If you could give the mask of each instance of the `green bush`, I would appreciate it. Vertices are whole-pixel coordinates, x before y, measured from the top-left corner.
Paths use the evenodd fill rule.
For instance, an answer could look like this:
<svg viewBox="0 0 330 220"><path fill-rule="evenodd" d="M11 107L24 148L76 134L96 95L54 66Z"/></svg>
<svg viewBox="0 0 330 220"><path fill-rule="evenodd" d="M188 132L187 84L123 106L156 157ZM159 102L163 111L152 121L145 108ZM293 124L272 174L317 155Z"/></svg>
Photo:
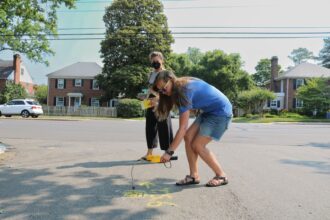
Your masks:
<svg viewBox="0 0 330 220"><path fill-rule="evenodd" d="M270 112L270 114L274 115L278 115L279 113L280 112L276 109L271 109Z"/></svg>
<svg viewBox="0 0 330 220"><path fill-rule="evenodd" d="M118 117L128 118L139 117L143 116L143 111L141 105L141 101L140 101L136 99L120 99L117 108L117 113Z"/></svg>
<svg viewBox="0 0 330 220"><path fill-rule="evenodd" d="M250 114L246 114L245 117L249 119L256 119L260 118L260 116L256 114L257 115Z"/></svg>
<svg viewBox="0 0 330 220"><path fill-rule="evenodd" d="M267 113L263 115L265 116L263 117L268 118L278 118L278 116L273 114Z"/></svg>

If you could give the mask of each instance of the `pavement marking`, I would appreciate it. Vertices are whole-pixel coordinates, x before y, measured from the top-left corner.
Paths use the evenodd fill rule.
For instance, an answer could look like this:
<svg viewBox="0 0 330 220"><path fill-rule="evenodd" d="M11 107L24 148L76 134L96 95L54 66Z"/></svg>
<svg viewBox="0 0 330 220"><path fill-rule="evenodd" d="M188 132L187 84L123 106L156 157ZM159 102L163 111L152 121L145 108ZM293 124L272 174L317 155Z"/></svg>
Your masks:
<svg viewBox="0 0 330 220"><path fill-rule="evenodd" d="M156 207L167 206L177 206L176 204L172 202L173 196L169 193L171 193L169 188L167 187L159 189L151 189L153 188L150 188L155 186L155 184L150 182L143 182L139 184L140 186L146 188L146 190L129 190L124 192L123 196L129 198L134 198L132 199L139 198L144 198L148 199L146 206L150 208Z"/></svg>

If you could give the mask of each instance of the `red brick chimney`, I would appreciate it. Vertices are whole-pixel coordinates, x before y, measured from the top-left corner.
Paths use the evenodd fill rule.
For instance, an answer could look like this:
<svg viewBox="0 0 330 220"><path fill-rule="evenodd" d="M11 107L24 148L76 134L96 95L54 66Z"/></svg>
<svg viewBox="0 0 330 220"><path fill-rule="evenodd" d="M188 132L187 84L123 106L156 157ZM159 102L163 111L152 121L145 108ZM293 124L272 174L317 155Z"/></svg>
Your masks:
<svg viewBox="0 0 330 220"><path fill-rule="evenodd" d="M14 57L13 63L14 73L14 82L15 84L19 84L20 83L21 67L21 58L19 54L15 54Z"/></svg>
<svg viewBox="0 0 330 220"><path fill-rule="evenodd" d="M271 91L276 92L276 84L275 80L278 76L278 70L279 72L278 63L278 57L274 56L271 59L271 74L270 85L270 89Z"/></svg>

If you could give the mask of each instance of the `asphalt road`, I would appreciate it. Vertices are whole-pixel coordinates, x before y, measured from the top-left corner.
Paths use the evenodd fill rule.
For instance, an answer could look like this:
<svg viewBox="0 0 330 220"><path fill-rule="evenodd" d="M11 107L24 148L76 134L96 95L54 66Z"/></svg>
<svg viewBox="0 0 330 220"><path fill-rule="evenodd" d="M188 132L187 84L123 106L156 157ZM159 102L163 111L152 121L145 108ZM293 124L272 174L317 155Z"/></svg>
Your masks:
<svg viewBox="0 0 330 220"><path fill-rule="evenodd" d="M233 123L220 142L211 142L210 149L216 154L229 177L229 185L213 188L207 188L203 186L213 175L206 165L200 160L201 185L186 187L178 187L174 185L175 181L184 177L188 172L188 168L183 143L177 152L180 160L172 162L172 168L165 168L163 164L148 164L135 162L146 150L144 131L144 121L118 120L50 121L48 120L12 119L0 118L0 142L9 146L9 151L0 157L7 157L0 161L0 219L141 219L277 219L315 219L319 220L330 219L330 124L245 124ZM134 163L133 176L136 189L132 191L131 172ZM174 129L178 128L178 121L173 119Z"/></svg>

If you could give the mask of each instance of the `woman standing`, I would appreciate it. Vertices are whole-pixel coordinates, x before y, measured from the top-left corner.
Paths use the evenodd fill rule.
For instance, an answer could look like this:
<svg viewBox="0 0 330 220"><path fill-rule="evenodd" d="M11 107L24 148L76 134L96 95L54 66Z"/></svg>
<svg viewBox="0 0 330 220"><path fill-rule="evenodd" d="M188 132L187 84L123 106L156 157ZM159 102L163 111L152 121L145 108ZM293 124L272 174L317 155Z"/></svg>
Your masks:
<svg viewBox="0 0 330 220"><path fill-rule="evenodd" d="M169 146L173 139L173 134L171 120L170 114L169 116L160 121L156 120L154 109L158 101L159 96L156 92L151 89L160 71L164 70L164 58L161 52L152 52L149 56L149 58L151 65L155 70L150 74L148 82L149 86L149 91L146 97L151 101L151 105L146 111L146 135L147 145L148 149L146 155L141 159L146 159L147 155L152 155L153 149L157 147L158 143L157 132L159 137L160 147L163 150L167 150Z"/></svg>
<svg viewBox="0 0 330 220"><path fill-rule="evenodd" d="M226 96L216 88L197 78L187 77L176 78L172 72L167 71L160 72L154 85L154 90L160 92L159 104L156 111L157 118L161 120L167 117L171 109L175 106L179 108L180 117L179 118L179 128L172 143L167 151L162 155L161 162L167 162L178 147L183 138L185 142L185 148L190 169L190 173L183 179L175 183L180 186L200 183L197 160L200 155L203 160L213 171L216 175L205 185L212 187L224 185L228 183L228 179L224 171L213 153L206 146L213 140L219 141L221 137L227 129L232 117L232 105ZM196 119L192 125L188 128L189 112L192 108L203 111Z"/></svg>

